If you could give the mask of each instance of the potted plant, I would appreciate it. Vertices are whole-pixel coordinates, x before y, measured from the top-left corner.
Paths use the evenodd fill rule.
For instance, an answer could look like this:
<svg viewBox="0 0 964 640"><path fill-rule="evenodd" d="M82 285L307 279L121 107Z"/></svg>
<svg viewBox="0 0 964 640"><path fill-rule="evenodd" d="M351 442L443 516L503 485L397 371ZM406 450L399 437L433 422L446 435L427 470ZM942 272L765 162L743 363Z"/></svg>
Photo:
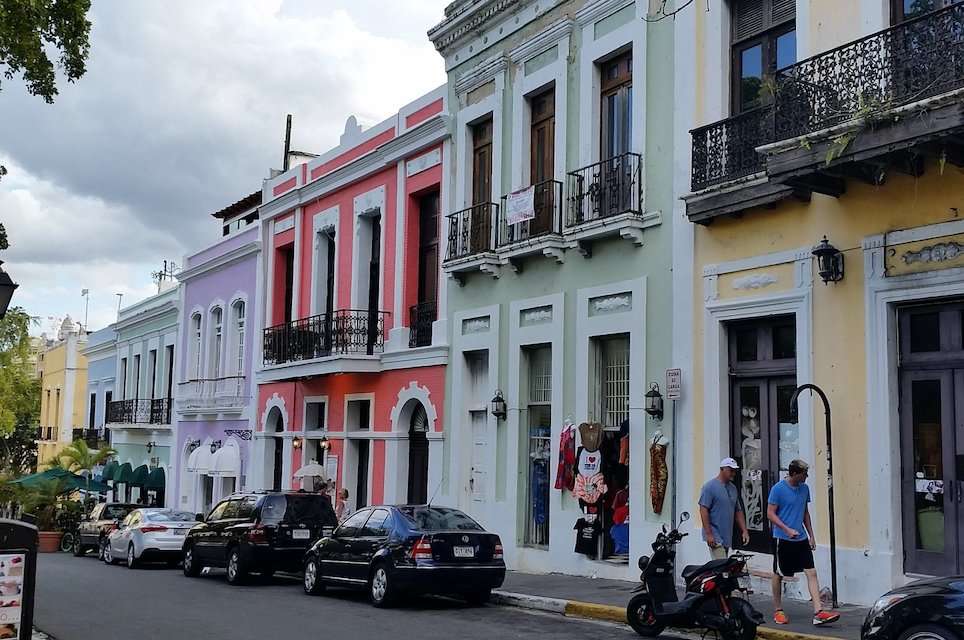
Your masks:
<svg viewBox="0 0 964 640"><path fill-rule="evenodd" d="M58 515L58 504L64 489L63 483L59 481L49 481L37 485L24 493L22 500L22 505L25 521L28 516L39 529L39 552L55 552L59 550L63 530L59 528Z"/></svg>

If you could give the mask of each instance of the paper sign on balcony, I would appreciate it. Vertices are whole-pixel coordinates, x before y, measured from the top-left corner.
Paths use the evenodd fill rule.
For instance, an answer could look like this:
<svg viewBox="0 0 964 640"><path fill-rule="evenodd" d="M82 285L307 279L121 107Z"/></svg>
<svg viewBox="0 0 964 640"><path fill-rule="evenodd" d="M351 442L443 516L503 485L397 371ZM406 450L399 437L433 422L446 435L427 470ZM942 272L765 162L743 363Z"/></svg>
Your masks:
<svg viewBox="0 0 964 640"><path fill-rule="evenodd" d="M506 196L505 210L507 224L512 225L535 218L534 203L534 187L531 186L524 189L514 191Z"/></svg>

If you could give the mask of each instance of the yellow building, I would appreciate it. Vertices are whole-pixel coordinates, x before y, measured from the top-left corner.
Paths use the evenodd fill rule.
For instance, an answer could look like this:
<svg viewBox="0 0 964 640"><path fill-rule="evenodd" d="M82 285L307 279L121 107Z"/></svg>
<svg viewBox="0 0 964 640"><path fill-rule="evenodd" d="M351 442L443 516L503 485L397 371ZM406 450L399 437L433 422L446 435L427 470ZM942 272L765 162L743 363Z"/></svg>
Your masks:
<svg viewBox="0 0 964 640"><path fill-rule="evenodd" d="M694 252L692 301L684 304L694 339L687 349L692 393L683 417L692 430L693 474L680 488L681 502L694 505L700 485L715 473L720 458L733 455L743 465L740 487L750 524L759 574L769 571L770 532L765 513L768 488L785 475L789 460L799 457L814 463L810 476L821 583L830 585L830 519L824 410L818 398L803 394L796 421L789 402L797 384L816 383L827 393L831 408L837 576L841 601L867 603L914 575L943 575L964 572L964 486L964 137L964 39L964 4L915 15L926 3L897 0L732 0L728 3L699 0L695 10L680 14L677 25L697 46L677 47L679 116L690 133L691 165L678 182L691 226L682 239ZM831 256L822 264L813 252L818 242ZM704 553L696 542L687 553ZM802 580L789 591L806 591Z"/></svg>
<svg viewBox="0 0 964 640"><path fill-rule="evenodd" d="M86 330L72 322L69 316L63 321L56 340L42 350L38 359L38 368L40 372L41 392L40 422L38 446L38 469L42 469L63 449L73 441L73 429L82 429L85 424L84 410L87 381L87 358L81 353L87 342Z"/></svg>

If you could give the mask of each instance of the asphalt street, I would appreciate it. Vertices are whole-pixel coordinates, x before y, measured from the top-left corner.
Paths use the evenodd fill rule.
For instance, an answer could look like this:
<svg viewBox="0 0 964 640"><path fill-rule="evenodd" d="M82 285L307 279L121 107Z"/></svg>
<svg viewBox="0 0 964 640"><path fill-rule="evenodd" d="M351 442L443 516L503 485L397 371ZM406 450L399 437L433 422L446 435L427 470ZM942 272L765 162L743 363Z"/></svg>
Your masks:
<svg viewBox="0 0 964 640"><path fill-rule="evenodd" d="M350 640L385 638L400 640L538 638L630 640L637 637L628 628L537 614L495 606L472 607L456 601L437 598L416 598L393 609L377 610L360 593L330 589L327 596L311 597L304 594L299 582L282 576L236 588L227 584L220 570L195 579L185 578L179 570L160 566L131 570L123 566L108 566L91 557L75 558L69 554L40 554L35 626L58 640L185 639L343 638Z"/></svg>

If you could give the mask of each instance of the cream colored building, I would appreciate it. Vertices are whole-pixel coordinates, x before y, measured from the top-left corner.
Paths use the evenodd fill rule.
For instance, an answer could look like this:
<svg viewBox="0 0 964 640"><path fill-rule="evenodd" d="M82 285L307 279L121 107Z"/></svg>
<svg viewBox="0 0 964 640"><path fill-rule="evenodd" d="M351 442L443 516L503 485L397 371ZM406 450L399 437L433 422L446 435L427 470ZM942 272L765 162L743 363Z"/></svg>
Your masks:
<svg viewBox="0 0 964 640"><path fill-rule="evenodd" d="M85 394L87 383L87 359L82 353L87 341L86 330L71 320L69 316L62 323L56 339L47 343L40 353L38 359L41 388L40 424L38 438L38 469L42 469L63 449L73 441L73 430L85 427Z"/></svg>

